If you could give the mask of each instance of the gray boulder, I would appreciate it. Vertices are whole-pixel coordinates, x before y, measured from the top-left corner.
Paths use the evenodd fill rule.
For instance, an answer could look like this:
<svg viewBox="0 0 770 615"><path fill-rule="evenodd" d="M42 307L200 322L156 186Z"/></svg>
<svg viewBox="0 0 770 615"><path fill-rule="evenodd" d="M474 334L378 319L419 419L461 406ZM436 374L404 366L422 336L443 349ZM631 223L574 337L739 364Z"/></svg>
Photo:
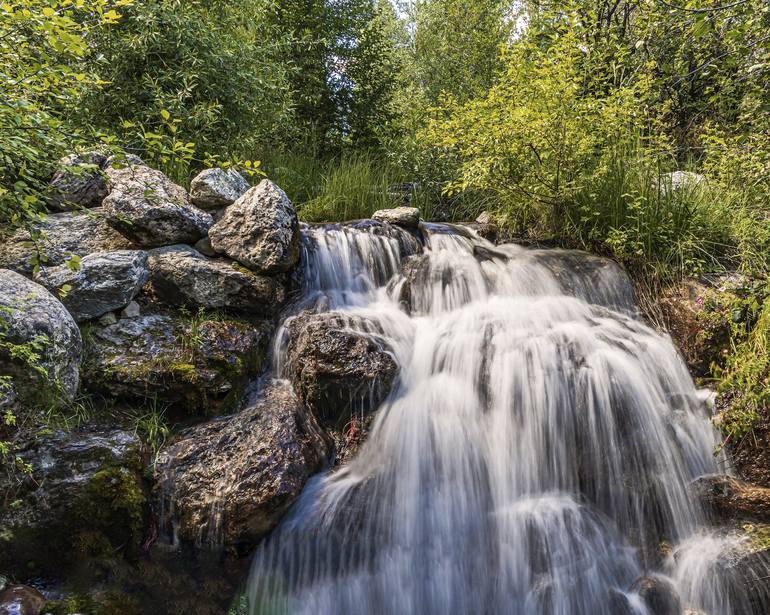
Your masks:
<svg viewBox="0 0 770 615"><path fill-rule="evenodd" d="M9 484L5 473L0 478L0 491L15 488L15 506L0 509L0 526L4 530L0 535L0 568L24 573L49 572L61 573L62 567L72 568L86 539L93 544L97 535L112 549L137 555L142 538L147 507L141 479L142 463L141 441L134 432L99 428L85 428L72 432L57 431L46 435L35 435L19 445L18 454L33 470L20 485Z"/></svg>
<svg viewBox="0 0 770 615"><path fill-rule="evenodd" d="M103 170L107 162L107 157L103 152L95 151L72 154L61 159L59 163L59 167L51 180L46 198L46 203L49 209L60 212L80 208L90 208L99 206L108 193L106 177Z"/></svg>
<svg viewBox="0 0 770 615"><path fill-rule="evenodd" d="M631 591L638 593L647 611L651 615L682 615L682 609L681 600L673 583L665 577L658 575L650 575L638 579L631 588Z"/></svg>
<svg viewBox="0 0 770 615"><path fill-rule="evenodd" d="M120 320L114 324L104 326L92 325L86 338L82 374L84 387L94 392L131 399L157 399L192 415L214 414L230 409L239 400L242 386L258 374L263 364L273 327L269 322L248 323L243 321L200 318L176 319L166 315L150 314Z"/></svg>
<svg viewBox="0 0 770 615"><path fill-rule="evenodd" d="M211 216L190 203L186 192L183 188L175 184L161 172L142 165L129 165L119 169L112 167L107 170L110 192L103 202L108 223L142 247L155 247L185 242L193 243L205 235L212 222Z"/></svg>
<svg viewBox="0 0 770 615"><path fill-rule="evenodd" d="M201 171L192 181L190 187L190 198L194 205L207 209L222 207L232 204L246 192L250 186L241 174L233 169L212 168Z"/></svg>
<svg viewBox="0 0 770 615"><path fill-rule="evenodd" d="M278 381L272 383L242 412L193 427L160 453L154 470L161 504L163 529L169 533L175 525L181 539L200 546L229 546L246 551L275 526L301 491L310 476L322 468L328 455L328 444L312 416L303 408L287 383Z"/></svg>
<svg viewBox="0 0 770 615"><path fill-rule="evenodd" d="M353 411L362 412L376 410L392 389L398 374L398 366L382 338L377 335L374 325L358 317L353 318L337 313L301 314L288 323L289 344L287 351L289 374L295 389L304 403L320 420L337 427L343 426Z"/></svg>
<svg viewBox="0 0 770 615"><path fill-rule="evenodd" d="M659 189L662 194L665 195L681 190L692 190L704 186L707 181L706 177L697 173L686 171L676 171L662 174L659 179Z"/></svg>
<svg viewBox="0 0 770 615"><path fill-rule="evenodd" d="M108 312L124 308L136 295L147 281L149 274L147 263L148 257L146 252L135 250L124 250L112 252L100 252L87 255L81 259L79 268L75 271L66 265L43 268L35 275L35 280L60 297L62 302L77 322L98 318ZM66 292L62 292L65 287L69 287Z"/></svg>
<svg viewBox="0 0 770 615"><path fill-rule="evenodd" d="M375 220L409 228L417 228L420 220L420 212L418 208L401 206L394 208L378 210L371 216Z"/></svg>
<svg viewBox="0 0 770 615"><path fill-rule="evenodd" d="M256 274L233 261L221 258L213 259L204 256L188 246L181 245L162 249L151 252L149 264L150 268L150 290L158 300L173 306L201 307L208 309L222 308L257 314L268 315L275 313L286 299L286 276L270 277Z"/></svg>
<svg viewBox="0 0 770 615"><path fill-rule="evenodd" d="M258 186L252 188L226 209L221 218L210 228L209 233L212 247L218 252L224 254L259 273L272 274L289 271L299 260L299 227L296 213L286 194L275 183L264 179Z"/></svg>
<svg viewBox="0 0 770 615"><path fill-rule="evenodd" d="M31 274L35 264L53 266L61 264L73 254L82 257L94 252L131 249L136 246L128 239L107 224L103 208L95 208L87 211L77 212L67 212L49 215L35 227L41 235L36 244L28 232L20 229L0 243L0 267L9 269L26 274Z"/></svg>
<svg viewBox="0 0 770 615"><path fill-rule="evenodd" d="M42 286L10 270L0 270L0 373L11 376L18 396L30 399L39 396L73 398L78 388L82 344L80 332L72 317L61 303ZM28 345L39 357L31 363L14 357L13 346Z"/></svg>

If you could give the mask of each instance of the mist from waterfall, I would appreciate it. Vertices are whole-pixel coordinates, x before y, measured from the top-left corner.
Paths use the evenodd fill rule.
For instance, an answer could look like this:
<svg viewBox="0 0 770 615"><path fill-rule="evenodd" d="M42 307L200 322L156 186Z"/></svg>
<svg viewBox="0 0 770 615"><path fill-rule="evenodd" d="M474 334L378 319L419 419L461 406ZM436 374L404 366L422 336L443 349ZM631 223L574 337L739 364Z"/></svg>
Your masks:
<svg viewBox="0 0 770 615"><path fill-rule="evenodd" d="M366 229L311 227L303 231L306 286L301 307L348 315L351 328L367 321L400 365L400 380L377 414L367 440L354 458L340 468L312 479L284 522L257 549L249 582L248 598L252 614L406 614L614 615L647 612L631 586L641 575L663 574L678 588L683 607L714 615L740 613L740 599L714 561L715 536L707 531L703 513L686 490L696 476L725 471L723 459L715 455L719 440L689 373L671 341L639 321L626 275L609 262L560 251L535 251L512 245L495 246L467 230L432 224L424 228L426 250L405 260L409 243L394 235L378 235ZM280 375L285 340L279 334L275 355ZM663 552L664 543L684 553L680 559Z"/></svg>

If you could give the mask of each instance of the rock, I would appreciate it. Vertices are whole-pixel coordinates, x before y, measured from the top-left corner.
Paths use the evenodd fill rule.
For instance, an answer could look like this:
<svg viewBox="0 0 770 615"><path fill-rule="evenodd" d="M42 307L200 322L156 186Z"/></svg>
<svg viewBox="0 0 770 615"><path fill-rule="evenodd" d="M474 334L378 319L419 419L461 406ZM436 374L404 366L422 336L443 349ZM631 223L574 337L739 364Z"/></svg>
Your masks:
<svg viewBox="0 0 770 615"><path fill-rule="evenodd" d="M9 479L4 473L0 479L0 490L15 489L15 506L0 509L0 567L29 574L39 572L60 574L64 568L70 570L85 553L98 546L110 555L116 552L138 555L147 511L141 480L142 465L140 440L134 432L99 428L84 428L73 432L58 431L47 435L37 434L19 446L18 455L32 467L32 474L19 485L6 484Z"/></svg>
<svg viewBox="0 0 770 615"><path fill-rule="evenodd" d="M230 205L243 195L251 187L242 175L233 169L212 168L201 171L190 183L190 200L197 206L207 209Z"/></svg>
<svg viewBox="0 0 770 615"><path fill-rule="evenodd" d="M301 314L288 323L289 342L287 352L289 370L295 390L307 407L321 420L341 428L353 411L364 412L376 410L389 393L398 374L398 366L381 339L369 332L375 326L360 318L349 318L337 313Z"/></svg>
<svg viewBox="0 0 770 615"><path fill-rule="evenodd" d="M174 183L161 172L142 165L130 165L120 169L107 168L110 191L103 204L108 223L142 247L155 247L185 242L193 243L205 235L212 222L211 215L189 203L186 191Z"/></svg>
<svg viewBox="0 0 770 615"><path fill-rule="evenodd" d="M681 615L682 611L682 607L680 598L672 582L662 576L656 575L650 575L638 579L632 586L631 591L638 593L647 610L650 615Z"/></svg>
<svg viewBox="0 0 770 615"><path fill-rule="evenodd" d="M277 381L270 384L251 405L241 412L196 426L183 433L180 439L161 450L154 470L163 511L173 511L173 518L162 518L166 531L173 522L178 523L178 537L198 545L235 547L245 553L276 525L300 492L310 476L322 468L327 458L328 445L313 418L301 405L286 382Z"/></svg>
<svg viewBox="0 0 770 615"><path fill-rule="evenodd" d="M45 597L37 590L31 587L22 585L12 585L0 592L0 615L38 615L41 613L46 601Z"/></svg>
<svg viewBox="0 0 770 615"><path fill-rule="evenodd" d="M375 220L388 223L409 228L417 228L420 220L420 212L418 208L405 206L395 208L378 210L371 216Z"/></svg>
<svg viewBox="0 0 770 615"><path fill-rule="evenodd" d="M208 237L205 237L196 242L193 248L205 256L213 257L217 256L217 252L214 250Z"/></svg>
<svg viewBox="0 0 770 615"><path fill-rule="evenodd" d="M108 326L116 323L118 319L113 312L109 312L98 319L98 324L102 326Z"/></svg>
<svg viewBox="0 0 770 615"><path fill-rule="evenodd" d="M72 399L78 389L82 344L80 332L73 319L62 304L42 286L10 270L0 270L0 329L3 335L4 346L0 348L0 373L11 376L18 394L28 400L35 398L46 400L62 397ZM11 356L6 344L21 345L33 345L39 358L33 366Z"/></svg>
<svg viewBox="0 0 770 615"><path fill-rule="evenodd" d="M141 315L141 309L139 305L136 301L130 301L126 307L122 310L120 315L121 319L127 319L136 318ZM114 324L113 322L108 324Z"/></svg>
<svg viewBox="0 0 770 615"><path fill-rule="evenodd" d="M103 170L106 165L107 157L103 152L95 151L81 153L68 155L60 160L58 169L51 180L46 198L46 205L53 211L67 211L80 208L99 207L108 193L106 177Z"/></svg>
<svg viewBox="0 0 770 615"><path fill-rule="evenodd" d="M684 189L691 189L701 187L707 183L706 177L697 173L685 171L674 171L676 172L665 173L660 176L659 183L659 190L664 195Z"/></svg>
<svg viewBox="0 0 770 615"><path fill-rule="evenodd" d="M42 235L38 242L40 254L44 259L38 264L52 266L61 264L73 254L82 257L94 252L130 249L135 247L131 241L107 225L103 209L96 208L81 212L70 212L48 215L36 228ZM24 230L20 230L0 243L0 267L26 274L31 274L38 257L38 252L28 232Z"/></svg>
<svg viewBox="0 0 770 615"><path fill-rule="evenodd" d="M213 414L230 409L239 400L242 386L259 373L266 354L273 326L266 322L249 323L236 320L210 320L198 317L175 319L167 315L149 314L122 320L111 326L90 326L86 342L82 371L84 386L94 392L131 399L157 399L191 415Z"/></svg>
<svg viewBox="0 0 770 615"><path fill-rule="evenodd" d="M491 214L487 211L483 211L476 219L475 222L480 225L487 225L494 224L494 220Z"/></svg>
<svg viewBox="0 0 770 615"><path fill-rule="evenodd" d="M232 261L220 258L216 259L205 257L188 246L174 246L152 252L150 258L150 291L161 301L173 306L201 307L208 309L222 308L263 315L273 315L281 306L286 298L286 276L269 277L257 274Z"/></svg>
<svg viewBox="0 0 770 615"><path fill-rule="evenodd" d="M271 181L264 180L257 186L252 188L226 209L221 219L210 228L209 235L212 247L219 253L223 253L258 273L271 274L290 271L299 260L299 230L296 212L285 193Z"/></svg>
<svg viewBox="0 0 770 615"><path fill-rule="evenodd" d="M770 488L756 486L725 475L707 475L695 479L690 486L691 493L715 519L721 522L736 520L751 520L770 524Z"/></svg>
<svg viewBox="0 0 770 615"><path fill-rule="evenodd" d="M81 322L99 317L109 312L123 308L136 296L149 277L149 272L147 264L148 256L146 252L135 250L124 250L120 251L92 253L82 258L78 270L73 270L67 265L42 268L35 276L35 280L57 295L76 321ZM63 293L65 287L69 288Z"/></svg>

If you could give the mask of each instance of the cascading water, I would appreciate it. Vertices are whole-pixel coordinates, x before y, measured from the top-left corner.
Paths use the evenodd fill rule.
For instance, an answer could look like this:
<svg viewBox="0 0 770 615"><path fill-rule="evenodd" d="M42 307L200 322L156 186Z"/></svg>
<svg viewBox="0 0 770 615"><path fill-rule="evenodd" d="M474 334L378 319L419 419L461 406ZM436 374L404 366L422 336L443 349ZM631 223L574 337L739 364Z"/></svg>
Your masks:
<svg viewBox="0 0 770 615"><path fill-rule="evenodd" d="M363 614L430 614L611 615L648 612L631 589L637 577L656 571L669 577L683 598L683 607L717 615L741 612L740 598L712 562L715 537L705 533L702 511L687 495L687 484L698 475L724 470L714 452L719 441L691 379L672 343L637 320L629 286L620 270L596 258L594 267L568 252L527 250L517 246L494 246L464 229L432 225L425 228L426 249L403 263L404 241L364 230L309 228L303 232L307 286L303 306L357 317L350 323L372 322L401 367L400 381L377 413L369 438L348 465L313 479L280 527L260 546L253 564L248 594L251 613ZM683 557L665 559L661 542L682 546Z"/></svg>

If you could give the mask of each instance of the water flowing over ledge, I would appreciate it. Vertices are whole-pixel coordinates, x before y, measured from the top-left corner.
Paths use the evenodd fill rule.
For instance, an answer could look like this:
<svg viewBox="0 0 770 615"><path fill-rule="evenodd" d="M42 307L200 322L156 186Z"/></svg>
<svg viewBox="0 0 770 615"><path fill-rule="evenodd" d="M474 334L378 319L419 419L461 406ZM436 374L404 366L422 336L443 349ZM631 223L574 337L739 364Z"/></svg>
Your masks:
<svg viewBox="0 0 770 615"><path fill-rule="evenodd" d="M424 224L425 251L412 250L414 238L405 231L377 235L370 228L308 227L302 231L306 287L296 309L333 310L352 328L374 336L391 351L400 369L399 381L377 414L368 439L346 466L312 479L285 521L262 543L254 558L248 594L251 613L351 614L356 613L510 613L524 615L648 614L644 591L667 589L675 607L716 615L749 612L718 559L733 539L708 531L704 513L686 490L695 477L724 470L724 459L714 454L719 440L686 368L672 343L638 320L629 283L621 269L599 258L562 251L534 251L515 246L494 246L465 228ZM274 356L277 377L286 370L285 335L277 335Z"/></svg>

